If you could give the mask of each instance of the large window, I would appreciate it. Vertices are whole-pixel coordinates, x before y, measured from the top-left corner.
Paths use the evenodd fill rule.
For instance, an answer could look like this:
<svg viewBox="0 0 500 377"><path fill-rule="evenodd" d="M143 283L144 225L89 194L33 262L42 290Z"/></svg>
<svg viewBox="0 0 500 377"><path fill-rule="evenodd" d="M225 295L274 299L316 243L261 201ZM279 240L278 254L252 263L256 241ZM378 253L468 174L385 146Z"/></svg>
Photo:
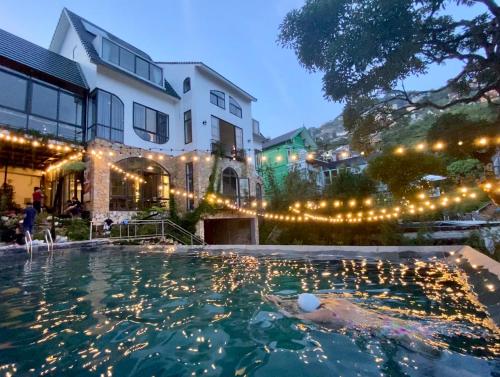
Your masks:
<svg viewBox="0 0 500 377"><path fill-rule="evenodd" d="M239 205L239 198L240 196L238 175L234 169L228 167L223 171L222 176L222 194L226 197L233 201L237 205Z"/></svg>
<svg viewBox="0 0 500 377"><path fill-rule="evenodd" d="M192 142L192 123L191 110L187 110L189 111L184 112L184 134L185 144L188 144Z"/></svg>
<svg viewBox="0 0 500 377"><path fill-rule="evenodd" d="M141 183L128 179L124 179L124 175L111 169L110 173L111 177L110 182L110 202L109 206L110 210L121 211L131 211L147 209L153 206L159 206L168 208L168 204L170 192L170 178L168 172L157 163L148 159L143 158L131 157L116 163L116 165L130 173L140 176L145 182Z"/></svg>
<svg viewBox="0 0 500 377"><path fill-rule="evenodd" d="M163 73L161 68L150 62L138 56L129 50L103 37L102 42L102 58L106 61L118 66L132 73L156 84L161 86L163 81Z"/></svg>
<svg viewBox="0 0 500 377"><path fill-rule="evenodd" d="M134 102L133 117L133 125L135 133L144 140L159 144L163 144L167 142L169 137L169 119L168 115Z"/></svg>
<svg viewBox="0 0 500 377"><path fill-rule="evenodd" d="M242 109L240 105L238 103L233 97L229 96L229 112L236 116L242 118Z"/></svg>
<svg viewBox="0 0 500 377"><path fill-rule="evenodd" d="M188 210L193 210L194 208L194 199L193 195L194 191L194 166L192 162L190 162L185 165L186 183L186 189L187 193L192 194L185 199L187 199L186 205L187 209Z"/></svg>
<svg viewBox="0 0 500 377"><path fill-rule="evenodd" d="M223 92L215 90L211 90L210 93L210 102L215 105L221 108L225 109L225 95Z"/></svg>
<svg viewBox="0 0 500 377"><path fill-rule="evenodd" d="M212 140L213 148L217 148L221 152L227 157L231 157L239 159L244 158L243 141L243 130L236 126L216 117L211 116Z"/></svg>
<svg viewBox="0 0 500 377"><path fill-rule="evenodd" d="M183 84L183 92L185 93L191 90L191 82L189 77L188 77L184 79Z"/></svg>
<svg viewBox="0 0 500 377"><path fill-rule="evenodd" d="M9 127L24 130L33 130L44 134L79 142L83 141L83 98L59 88L30 78L6 71L0 69L0 123Z"/></svg>
<svg viewBox="0 0 500 377"><path fill-rule="evenodd" d="M116 142L123 143L124 135L124 106L122 101L115 95L97 88L90 96L91 109L90 114L90 124L88 134L88 139L100 138Z"/></svg>
<svg viewBox="0 0 500 377"><path fill-rule="evenodd" d="M256 192L255 196L257 200L261 201L263 197L262 194L262 185L260 183L256 183Z"/></svg>

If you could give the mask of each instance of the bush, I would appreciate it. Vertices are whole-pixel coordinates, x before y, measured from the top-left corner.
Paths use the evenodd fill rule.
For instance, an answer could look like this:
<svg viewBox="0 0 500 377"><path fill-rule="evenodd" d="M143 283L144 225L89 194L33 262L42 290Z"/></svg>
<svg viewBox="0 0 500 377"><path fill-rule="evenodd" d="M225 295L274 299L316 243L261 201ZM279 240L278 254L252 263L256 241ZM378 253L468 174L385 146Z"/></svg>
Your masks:
<svg viewBox="0 0 500 377"><path fill-rule="evenodd" d="M64 225L66 229L66 235L70 241L74 241L89 240L90 223L82 219L76 218L74 219L65 220Z"/></svg>

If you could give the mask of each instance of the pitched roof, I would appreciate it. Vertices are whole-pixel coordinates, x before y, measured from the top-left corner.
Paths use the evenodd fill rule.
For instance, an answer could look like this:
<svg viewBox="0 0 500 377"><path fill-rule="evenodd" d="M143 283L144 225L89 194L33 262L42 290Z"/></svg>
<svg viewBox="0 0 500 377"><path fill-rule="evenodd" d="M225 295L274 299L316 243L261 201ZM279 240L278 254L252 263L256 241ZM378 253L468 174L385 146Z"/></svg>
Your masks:
<svg viewBox="0 0 500 377"><path fill-rule="evenodd" d="M263 149L267 149L272 147L286 142L292 139L300 133L306 128L302 127L297 129L296 129L284 134L277 137L269 140L263 143Z"/></svg>
<svg viewBox="0 0 500 377"><path fill-rule="evenodd" d="M133 78L151 87L159 90L173 97L180 99L180 97L169 83L165 79L163 89L152 83L151 83L113 65L102 59L92 43L96 36L96 35L92 33L89 28L96 29L103 35L112 41L130 50L151 63L154 63L151 57L143 51L117 37L89 21L65 8L63 11L67 14L79 37L87 54L92 62L98 65L102 65Z"/></svg>
<svg viewBox="0 0 500 377"><path fill-rule="evenodd" d="M78 64L74 61L19 37L0 28L0 57L17 63L44 74L71 84L84 89L88 89L88 86Z"/></svg>
<svg viewBox="0 0 500 377"><path fill-rule="evenodd" d="M223 81L231 87L232 87L238 91L250 100L253 101L257 101L257 99L253 96L231 81L204 63L200 61L182 61L166 62L157 62L158 64L179 65L183 64L188 65L195 65L205 72L214 76Z"/></svg>

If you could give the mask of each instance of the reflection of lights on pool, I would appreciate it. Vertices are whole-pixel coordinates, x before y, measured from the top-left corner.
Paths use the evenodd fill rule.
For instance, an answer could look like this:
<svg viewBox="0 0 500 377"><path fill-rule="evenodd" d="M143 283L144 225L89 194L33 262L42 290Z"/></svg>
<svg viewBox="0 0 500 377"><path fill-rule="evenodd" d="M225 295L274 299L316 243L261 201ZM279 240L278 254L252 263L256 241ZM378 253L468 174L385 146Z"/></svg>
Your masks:
<svg viewBox="0 0 500 377"><path fill-rule="evenodd" d="M324 273L323 271L321 275L325 277L332 275L331 274L331 272L325 271Z"/></svg>

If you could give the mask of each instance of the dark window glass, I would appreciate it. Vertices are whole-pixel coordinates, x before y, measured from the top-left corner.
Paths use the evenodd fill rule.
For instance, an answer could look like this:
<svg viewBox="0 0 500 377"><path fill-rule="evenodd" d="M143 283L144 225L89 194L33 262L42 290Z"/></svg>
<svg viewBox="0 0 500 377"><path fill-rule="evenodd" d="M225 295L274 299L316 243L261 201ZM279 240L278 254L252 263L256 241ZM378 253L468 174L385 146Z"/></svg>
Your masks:
<svg viewBox="0 0 500 377"><path fill-rule="evenodd" d="M223 195L233 200L233 202L239 205L239 181L238 176L234 169L230 168L226 168L223 172L222 177L222 191Z"/></svg>
<svg viewBox="0 0 500 377"><path fill-rule="evenodd" d="M31 115L29 117L28 127L30 130L34 130L41 133L45 135L57 135L57 124L55 121L49 120L35 116Z"/></svg>
<svg viewBox="0 0 500 377"><path fill-rule="evenodd" d="M186 178L186 191L190 194L193 194L194 190L194 167L192 162L186 164L185 169L186 175L185 180ZM186 205L187 206L187 210L193 210L194 208L194 199L191 195L191 197L188 196Z"/></svg>
<svg viewBox="0 0 500 377"><path fill-rule="evenodd" d="M111 106L112 104L111 113L111 127L118 130L123 130L124 126L124 112L123 103L116 96L112 95L112 99Z"/></svg>
<svg viewBox="0 0 500 377"><path fill-rule="evenodd" d="M57 120L57 107L58 91L54 89L35 83L33 83L32 87L31 110L32 113L41 116L51 119Z"/></svg>
<svg viewBox="0 0 500 377"><path fill-rule="evenodd" d="M187 110L189 111L184 112L184 128L185 144L188 144L192 142L192 125L191 110Z"/></svg>
<svg viewBox="0 0 500 377"><path fill-rule="evenodd" d="M149 64L147 61L136 56L136 65L135 69L136 69L135 73L140 76L148 80L149 80Z"/></svg>
<svg viewBox="0 0 500 377"><path fill-rule="evenodd" d="M109 127L111 123L111 94L106 92L98 91L97 112L97 123L101 125L107 126Z"/></svg>
<svg viewBox="0 0 500 377"><path fill-rule="evenodd" d="M258 200L262 200L262 185L260 183L256 183L256 199Z"/></svg>
<svg viewBox="0 0 500 377"><path fill-rule="evenodd" d="M119 63L119 46L114 43L104 38L103 37L102 42L103 59L114 64L118 65Z"/></svg>
<svg viewBox="0 0 500 377"><path fill-rule="evenodd" d="M210 93L210 99L211 103L215 105L224 109L225 109L225 95L223 92L215 90L211 90Z"/></svg>
<svg viewBox="0 0 500 377"><path fill-rule="evenodd" d="M0 123L8 126L14 128L25 129L27 122L27 117L26 113L22 113L17 111L1 107L0 108Z"/></svg>
<svg viewBox="0 0 500 377"><path fill-rule="evenodd" d="M167 143L169 136L169 120L168 115L155 110L136 103L134 103L134 112L133 117L134 123L133 125L135 133L142 139L146 141L161 144Z"/></svg>
<svg viewBox="0 0 500 377"><path fill-rule="evenodd" d="M190 78L188 77L184 79L183 84L183 92L185 93L191 90L191 85Z"/></svg>
<svg viewBox="0 0 500 377"><path fill-rule="evenodd" d="M242 118L242 109L240 105L238 104L234 98L230 96L229 99L229 109L232 114L241 118Z"/></svg>
<svg viewBox="0 0 500 377"><path fill-rule="evenodd" d="M82 99L73 95L62 92L60 92L59 101L59 120L63 122L81 126L82 122L82 114L83 106Z"/></svg>
<svg viewBox="0 0 500 377"><path fill-rule="evenodd" d="M120 66L129 71L134 72L135 68L135 55L129 51L123 48L120 48L120 63L119 61Z"/></svg>
<svg viewBox="0 0 500 377"><path fill-rule="evenodd" d="M147 127L145 126L146 122L145 107L139 104L135 103L134 104L133 114L134 116L134 127L144 129Z"/></svg>
<svg viewBox="0 0 500 377"><path fill-rule="evenodd" d="M162 83L162 72L161 68L158 67L153 65L150 65L150 71L151 77L150 75L150 80L156 84L161 85Z"/></svg>
<svg viewBox="0 0 500 377"><path fill-rule="evenodd" d="M77 142L81 142L82 140L83 133L81 128L70 125L59 123L58 128L58 136L65 139L77 141Z"/></svg>
<svg viewBox="0 0 500 377"><path fill-rule="evenodd" d="M27 80L23 78L13 75L3 71L0 71L0 105L12 108L18 110L25 111L26 100L27 86Z"/></svg>

